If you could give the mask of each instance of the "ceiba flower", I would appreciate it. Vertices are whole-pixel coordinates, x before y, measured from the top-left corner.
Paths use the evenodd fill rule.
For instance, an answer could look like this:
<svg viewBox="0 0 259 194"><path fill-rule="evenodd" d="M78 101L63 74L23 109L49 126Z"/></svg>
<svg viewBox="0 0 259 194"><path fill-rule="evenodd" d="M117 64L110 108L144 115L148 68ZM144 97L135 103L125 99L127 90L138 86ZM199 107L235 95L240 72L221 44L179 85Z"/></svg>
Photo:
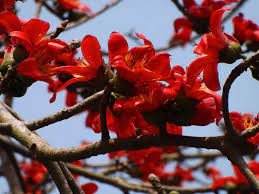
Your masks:
<svg viewBox="0 0 259 194"><path fill-rule="evenodd" d="M258 42L259 44L259 26L250 20L245 19L243 15L244 14L239 14L239 15L233 18L232 22L234 26L234 35L240 42L251 41Z"/></svg>
<svg viewBox="0 0 259 194"><path fill-rule="evenodd" d="M259 115L258 113L255 117L253 114L249 113L239 114L241 113L235 112L231 112L230 114L230 118L235 129L239 132L245 131L247 129L257 125L258 123L259 125ZM257 145L259 145L259 134L256 135L252 137L247 139L250 143ZM222 116L217 119L217 126L222 117Z"/></svg>
<svg viewBox="0 0 259 194"><path fill-rule="evenodd" d="M77 0L58 0L59 5L65 10L68 11L72 10L76 10L81 12L85 12L91 14L92 12L88 6L87 6L83 3Z"/></svg>
<svg viewBox="0 0 259 194"><path fill-rule="evenodd" d="M220 85L218 75L218 71L217 66L219 62L229 63L230 64L234 62L240 58L240 45L238 41L234 37L224 33L221 27L221 20L223 15L226 10L229 10L229 8L220 9L215 11L212 15L210 21L210 27L211 33L204 35L194 51L195 53L201 56L192 62L187 69L187 78L188 84L192 85L200 73L203 71L203 80L207 87L211 90L215 91L220 90Z"/></svg>
<svg viewBox="0 0 259 194"><path fill-rule="evenodd" d="M69 52L68 45L64 42L60 40L56 39L52 39L44 38L50 26L49 23L42 20L36 18L32 19L27 22L21 22L20 20L14 13L6 11L7 12L0 13L0 25L4 26L5 30L11 38L11 45L8 45L5 55L12 53L17 64L18 62L17 71L23 75L32 78L32 79L46 82L51 85L52 88L56 88L54 80L51 77L57 73L53 69L54 65L50 63L55 59L55 57L64 52ZM55 99L55 91L54 94L50 101L53 102Z"/></svg>
<svg viewBox="0 0 259 194"><path fill-rule="evenodd" d="M236 0L225 1L203 0L201 4L199 5L193 0L183 0L183 4L186 10L187 10L191 17L187 18L181 17L183 18L179 18L174 21L174 26L175 32L172 37L170 41L170 45L171 44L176 41L180 41L180 43L184 45L185 43L190 41L191 37L191 34L193 30L200 34L204 34L204 33L208 32L208 27L210 18L213 12L219 9L220 9L226 5L233 2L234 2L238 1Z"/></svg>
<svg viewBox="0 0 259 194"><path fill-rule="evenodd" d="M122 35L117 32L113 32L110 36L108 43L109 55L109 59L111 64L116 70L121 78L131 83L152 81L157 80L162 80L167 77L170 71L170 60L169 58L170 54L165 52L161 52L156 54L153 46L151 42L143 35L137 33L137 36L144 41L144 45L135 47L129 50L128 44L126 40Z"/></svg>
<svg viewBox="0 0 259 194"><path fill-rule="evenodd" d="M15 2L15 0L1 0L0 3L0 12L7 10L11 10L10 11L13 9Z"/></svg>
<svg viewBox="0 0 259 194"><path fill-rule="evenodd" d="M54 68L55 71L68 73L74 76L74 78L70 79L57 89L59 91L74 83L81 82L86 82L96 77L98 72L104 63L102 57L101 48L99 43L96 37L90 35L86 35L82 41L81 46L81 50L85 60L80 61L75 65L62 66Z"/></svg>

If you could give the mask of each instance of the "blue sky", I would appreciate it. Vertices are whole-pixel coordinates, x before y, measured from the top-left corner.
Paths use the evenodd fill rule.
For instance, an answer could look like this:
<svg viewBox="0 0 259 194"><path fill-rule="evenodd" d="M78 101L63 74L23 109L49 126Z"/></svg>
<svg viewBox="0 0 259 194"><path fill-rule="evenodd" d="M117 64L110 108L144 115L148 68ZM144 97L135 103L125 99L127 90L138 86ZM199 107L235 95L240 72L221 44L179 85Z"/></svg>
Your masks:
<svg viewBox="0 0 259 194"><path fill-rule="evenodd" d="M126 33L132 30L143 34L152 41L155 47L165 46L172 35L174 19L181 16L170 0L128 0L123 2L101 15L81 26L63 33L59 38L68 41L75 39L82 39L85 35L90 34L96 36L99 40L103 49L107 49L107 42L111 32L116 31L122 33ZM87 114L83 113L72 118L39 130L39 134L47 140L52 145L56 147L65 147L76 146L82 141L96 141L100 139L100 134L94 134L92 130L85 127L84 122ZM48 115L57 111L64 107L65 92L59 93L56 101L52 104L48 103L51 96L47 91L47 84L38 82L32 85L28 90L25 96L21 98L15 98L14 104L14 108L21 116L27 120L33 120ZM251 79L251 73L247 70L234 84L231 90L230 97L230 110L233 111L258 113L259 104L258 81ZM196 57L193 53L193 44L190 44L183 48L176 48L169 51L171 55L171 64L175 65L179 64L185 67ZM192 127L184 128L184 135L203 136L209 136L221 134L213 124L206 127ZM259 23L259 18L258 14L259 0L249 0L242 9L242 11L246 17L253 20L254 22ZM19 16L23 18L29 19L34 15L35 6L32 0L28 0L24 3L18 2ZM219 74L222 81L221 86L230 72L239 61L234 64L219 64ZM40 18L50 22L52 30L61 22L51 15L44 9ZM89 0L84 2L95 11L102 7L108 0ZM215 163L216 166L221 168L227 174L233 173L228 162L220 160ZM103 192L116 194L121 192L116 189L102 185L97 193L98 194ZM231 22L226 22L225 29L227 33L232 33L232 28ZM104 157L95 157L88 160L93 162L104 160ZM4 191L5 188L0 187L0 194ZM0 179L0 185L4 184L2 179ZM131 47L136 43L130 42Z"/></svg>

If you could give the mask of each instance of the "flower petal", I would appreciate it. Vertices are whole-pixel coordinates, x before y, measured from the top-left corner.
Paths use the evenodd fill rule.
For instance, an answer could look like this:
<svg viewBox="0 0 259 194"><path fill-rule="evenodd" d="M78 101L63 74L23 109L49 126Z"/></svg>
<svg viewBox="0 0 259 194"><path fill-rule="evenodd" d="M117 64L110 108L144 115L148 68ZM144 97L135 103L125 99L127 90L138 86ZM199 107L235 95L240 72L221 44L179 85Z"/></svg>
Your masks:
<svg viewBox="0 0 259 194"><path fill-rule="evenodd" d="M32 43L35 44L43 38L46 34L50 26L50 24L49 23L39 19L38 19L35 18L30 20L23 25L23 31L28 34L30 38Z"/></svg>
<svg viewBox="0 0 259 194"><path fill-rule="evenodd" d="M220 86L218 75L218 71L217 66L218 66L217 62L213 62L215 63L206 64L208 65L204 68L203 77L203 79L207 87L211 90L216 91L220 90L221 87Z"/></svg>
<svg viewBox="0 0 259 194"><path fill-rule="evenodd" d="M90 35L86 35L88 36L85 36L81 44L81 47L82 53L87 62L93 67L95 67L97 70L103 63L102 54L100 49L101 49L100 45L96 37Z"/></svg>
<svg viewBox="0 0 259 194"><path fill-rule="evenodd" d="M215 61L216 59L211 57L211 56L206 55L204 56L199 57L192 62L188 67L186 71L187 83L192 86L196 79L199 75L204 69L208 64L215 63Z"/></svg>
<svg viewBox="0 0 259 194"><path fill-rule="evenodd" d="M82 190L86 193L84 194L93 194L98 190L98 186L94 183L90 183L92 182L88 183L87 183L81 186Z"/></svg>
<svg viewBox="0 0 259 194"><path fill-rule="evenodd" d="M124 55L128 50L128 44L126 40L120 33L116 32L112 32L109 39L108 43L109 57L110 62L112 61L115 56L120 55Z"/></svg>
<svg viewBox="0 0 259 194"><path fill-rule="evenodd" d="M230 8L221 8L223 9L219 9L213 12L210 19L210 29L214 36L219 39L219 40L227 45L228 43L227 38L225 36L223 30L222 32L222 28L221 23L222 17L225 11L230 10Z"/></svg>
<svg viewBox="0 0 259 194"><path fill-rule="evenodd" d="M22 25L20 20L14 13L9 11L5 11L5 12L0 13L0 25L4 26L9 32L13 31L17 31L21 30L21 27Z"/></svg>
<svg viewBox="0 0 259 194"><path fill-rule="evenodd" d="M146 68L152 71L161 75L162 76L168 76L170 72L170 54L166 52L160 52L151 58L151 59L145 67Z"/></svg>

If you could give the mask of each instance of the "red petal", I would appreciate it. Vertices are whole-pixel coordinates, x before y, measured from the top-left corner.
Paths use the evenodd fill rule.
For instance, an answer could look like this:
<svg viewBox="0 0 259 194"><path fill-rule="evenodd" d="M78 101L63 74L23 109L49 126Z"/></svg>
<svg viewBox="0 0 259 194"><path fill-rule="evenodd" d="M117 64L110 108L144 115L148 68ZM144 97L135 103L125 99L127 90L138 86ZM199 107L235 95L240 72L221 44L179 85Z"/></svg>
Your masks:
<svg viewBox="0 0 259 194"><path fill-rule="evenodd" d="M204 69L206 66L206 65L214 63L218 60L216 59L211 57L206 55L207 56L203 56L199 57L192 62L188 67L186 71L187 81L187 83L192 86L196 79L199 75Z"/></svg>
<svg viewBox="0 0 259 194"><path fill-rule="evenodd" d="M178 32L181 28L185 27L191 29L192 29L192 24L188 19L184 18L179 18L175 20L174 23L174 27L176 32Z"/></svg>
<svg viewBox="0 0 259 194"><path fill-rule="evenodd" d="M28 34L21 31L13 31L11 32L10 33L11 38L12 36L12 41L16 42L16 44L20 44L24 46L27 50L32 51L33 49L32 43L29 36L28 35Z"/></svg>
<svg viewBox="0 0 259 194"><path fill-rule="evenodd" d="M146 66L146 68L148 68L150 70L163 76L168 76L170 72L170 54L166 52L160 52L151 58L151 59Z"/></svg>
<svg viewBox="0 0 259 194"><path fill-rule="evenodd" d="M81 47L82 53L87 62L93 67L97 69L103 64L102 54L100 49L101 49L100 45L96 37L90 35L86 35L88 36L85 36L81 44Z"/></svg>
<svg viewBox="0 0 259 194"><path fill-rule="evenodd" d="M152 45L151 41L148 40L143 34L137 33L136 34L139 38L143 40L145 45L148 45L153 47L153 43Z"/></svg>
<svg viewBox="0 0 259 194"><path fill-rule="evenodd" d="M38 19L35 18L30 20L23 25L23 31L28 34L31 40L31 42L35 44L43 38L46 34L50 26L49 23L42 20Z"/></svg>
<svg viewBox="0 0 259 194"><path fill-rule="evenodd" d="M86 193L84 194L92 194L96 192L98 190L98 186L94 183L87 183L81 186L82 190Z"/></svg>
<svg viewBox="0 0 259 194"><path fill-rule="evenodd" d="M81 82L85 82L89 80L88 78L82 77L76 77L78 78L73 78L69 80L59 87L58 86L57 92L58 92L64 89L68 86L74 83Z"/></svg>
<svg viewBox="0 0 259 194"><path fill-rule="evenodd" d="M230 10L230 8L221 8L223 9L219 9L213 12L210 19L210 29L214 36L220 40L220 41L226 45L228 44L227 38L225 36L223 31L222 30L221 23L222 17L225 11Z"/></svg>
<svg viewBox="0 0 259 194"><path fill-rule="evenodd" d="M9 32L13 31L17 31L21 30L21 27L22 25L19 19L13 12L6 11L1 13L0 14L0 25L4 26Z"/></svg>
<svg viewBox="0 0 259 194"><path fill-rule="evenodd" d="M94 69L89 66L61 66L59 67L53 68L54 71L63 72L70 73L68 74L83 76L86 81L87 81L96 77L96 69Z"/></svg>
<svg viewBox="0 0 259 194"><path fill-rule="evenodd" d="M215 63L207 64L206 67L204 69L203 75L203 79L207 87L211 90L216 91L220 90L220 85L218 75L217 62L213 62Z"/></svg>
<svg viewBox="0 0 259 194"><path fill-rule="evenodd" d="M111 33L108 43L109 57L110 63L114 58L115 56L119 55L123 55L128 52L128 44L126 40L121 34L117 32L112 32L114 33Z"/></svg>
<svg viewBox="0 0 259 194"><path fill-rule="evenodd" d="M68 91L66 95L66 106L70 106L68 107L75 105L77 102L77 98L78 94L77 93Z"/></svg>
<svg viewBox="0 0 259 194"><path fill-rule="evenodd" d="M197 3L193 0L183 0L184 7L188 8L187 9L192 6L195 6L196 4Z"/></svg>

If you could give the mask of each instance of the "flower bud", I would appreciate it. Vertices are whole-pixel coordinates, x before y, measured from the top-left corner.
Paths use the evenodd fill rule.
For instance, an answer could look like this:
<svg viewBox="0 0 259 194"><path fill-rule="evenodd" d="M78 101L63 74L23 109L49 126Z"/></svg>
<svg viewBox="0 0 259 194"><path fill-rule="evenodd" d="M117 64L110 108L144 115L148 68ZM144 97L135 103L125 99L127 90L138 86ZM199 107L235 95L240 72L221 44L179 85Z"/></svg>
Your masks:
<svg viewBox="0 0 259 194"><path fill-rule="evenodd" d="M16 63L19 63L26 59L29 55L29 54L25 48L19 45L19 46L16 47L13 53L13 57Z"/></svg>
<svg viewBox="0 0 259 194"><path fill-rule="evenodd" d="M237 59L242 58L240 57L241 55L240 56L241 49L240 44L237 43L232 41L229 45L229 46L226 47L221 50L219 56L219 62L227 63L230 64L234 63Z"/></svg>

